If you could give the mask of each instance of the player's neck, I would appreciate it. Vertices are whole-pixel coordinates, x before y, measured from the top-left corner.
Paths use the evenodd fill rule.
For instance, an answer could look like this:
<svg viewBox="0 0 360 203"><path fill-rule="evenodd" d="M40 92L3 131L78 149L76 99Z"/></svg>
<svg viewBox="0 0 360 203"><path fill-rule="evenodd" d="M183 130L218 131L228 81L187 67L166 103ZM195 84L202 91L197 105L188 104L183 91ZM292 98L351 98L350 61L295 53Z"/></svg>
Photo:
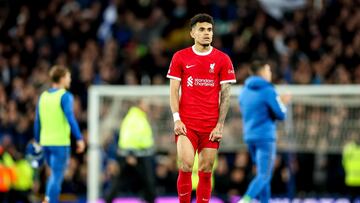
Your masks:
<svg viewBox="0 0 360 203"><path fill-rule="evenodd" d="M212 48L212 46L210 45L206 46L199 44L194 44L193 49L194 47L195 51L202 53L210 51Z"/></svg>
<svg viewBox="0 0 360 203"><path fill-rule="evenodd" d="M62 89L65 87L63 85L56 83L52 83L51 87L57 89Z"/></svg>

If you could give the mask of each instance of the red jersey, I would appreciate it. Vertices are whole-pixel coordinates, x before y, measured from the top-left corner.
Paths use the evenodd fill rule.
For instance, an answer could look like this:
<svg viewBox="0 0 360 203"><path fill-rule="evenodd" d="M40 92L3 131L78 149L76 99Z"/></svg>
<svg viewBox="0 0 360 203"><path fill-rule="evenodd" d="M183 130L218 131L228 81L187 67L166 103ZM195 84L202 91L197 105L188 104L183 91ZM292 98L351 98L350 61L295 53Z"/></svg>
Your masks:
<svg viewBox="0 0 360 203"><path fill-rule="evenodd" d="M216 124L219 114L219 94L221 90L221 84L226 83L236 83L233 65L228 55L213 47L206 53L199 53L192 47L188 47L175 53L172 59L167 76L168 78L181 81L181 96L179 106L179 113L182 120L201 120Z"/></svg>

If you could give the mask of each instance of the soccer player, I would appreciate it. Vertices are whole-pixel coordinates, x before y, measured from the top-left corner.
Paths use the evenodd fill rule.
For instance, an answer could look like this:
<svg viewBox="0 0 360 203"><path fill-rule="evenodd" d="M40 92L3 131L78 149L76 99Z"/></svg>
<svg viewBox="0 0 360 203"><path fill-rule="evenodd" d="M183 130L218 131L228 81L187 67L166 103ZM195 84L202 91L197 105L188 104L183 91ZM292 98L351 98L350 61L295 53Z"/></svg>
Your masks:
<svg viewBox="0 0 360 203"><path fill-rule="evenodd" d="M85 145L77 122L74 115L73 108L73 95L65 89L69 88L71 81L71 75L68 69L62 66L53 66L50 71L50 77L52 82L52 86L41 94L37 105L36 114L34 125L35 141L40 144L44 152L45 159L51 171L51 174L47 182L44 203L54 203L58 202L58 198L61 191L61 186L64 176L64 172L70 156L70 137L71 133L76 137L77 153L81 153L84 151Z"/></svg>
<svg viewBox="0 0 360 203"><path fill-rule="evenodd" d="M276 120L284 120L286 116L286 107L283 103L287 104L290 99L290 95L285 95L280 98L271 83L271 79L272 73L269 65L260 61L254 61L251 66L249 72L251 76L246 81L243 89L239 96L239 102L243 120L243 126L244 142L247 144L250 155L257 168L257 174L250 184L244 196L238 203L247 203L251 201L251 199L258 197L262 203L268 203L271 195L270 184L276 152Z"/></svg>
<svg viewBox="0 0 360 203"><path fill-rule="evenodd" d="M176 52L172 59L167 76L170 80L170 102L171 110L173 114L175 139L177 144L177 153L179 164L179 172L177 184L178 196L181 203L190 203L191 198L192 184L191 178L195 152L197 151L199 155L198 162L198 171L199 181L196 193L196 203L202 203L209 202L211 195L211 173L214 162L222 135L225 118L229 107L230 93L230 83L236 83L233 66L230 59L226 54L211 46L213 36L214 22L212 17L206 14L198 14L193 17L190 22L190 34L194 41L194 45Z"/></svg>

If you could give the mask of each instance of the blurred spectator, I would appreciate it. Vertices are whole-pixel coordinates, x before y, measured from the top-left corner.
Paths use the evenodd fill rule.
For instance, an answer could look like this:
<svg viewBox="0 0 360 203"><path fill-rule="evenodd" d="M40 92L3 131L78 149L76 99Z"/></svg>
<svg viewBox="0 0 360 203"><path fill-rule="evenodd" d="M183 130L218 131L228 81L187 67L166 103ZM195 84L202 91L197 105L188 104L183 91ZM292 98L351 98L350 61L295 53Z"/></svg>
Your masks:
<svg viewBox="0 0 360 203"><path fill-rule="evenodd" d="M230 184L229 169L229 164L225 155L219 155L218 159L218 163L216 168L214 172L214 195L218 196L225 201L229 200L228 199L227 192L228 194Z"/></svg>
<svg viewBox="0 0 360 203"><path fill-rule="evenodd" d="M174 165L174 159L173 161L169 155L168 155L166 156L158 156L157 159L157 164L155 170L156 176L156 180L157 194L159 195L163 195L165 196L170 194L175 196L177 192L175 182L176 184L177 179L176 166L176 162Z"/></svg>
<svg viewBox="0 0 360 203"><path fill-rule="evenodd" d="M148 203L154 203L156 195L155 192L155 181L154 176L155 174L153 169L154 141L152 129L148 119L147 113L149 112L149 106L144 99L139 99L134 106L131 107L125 116L120 126L119 139L118 144L119 164L120 168L117 177L114 178L111 186L106 197L106 202L111 203L120 191L123 194L134 194L140 190L143 194L143 198Z"/></svg>
<svg viewBox="0 0 360 203"><path fill-rule="evenodd" d="M288 182L290 178L290 172L288 168L286 166L281 155L277 155L275 160L274 167L273 177L271 181L271 183L272 193L276 196L283 196L287 194L287 190Z"/></svg>
<svg viewBox="0 0 360 203"><path fill-rule="evenodd" d="M10 201L11 197L9 193L13 185L18 177L17 176L16 171L14 167L14 161L11 155L8 151L9 150L9 146L3 145L1 146L0 147L0 195L0 200L1 202L5 202Z"/></svg>
<svg viewBox="0 0 360 203"><path fill-rule="evenodd" d="M344 146L343 155L343 165L345 172L345 183L347 187L348 191L348 194L354 199L359 196L360 192L360 172L359 174L360 168L360 151L359 138L356 134L356 137L354 137Z"/></svg>
<svg viewBox="0 0 360 203"><path fill-rule="evenodd" d="M23 157L19 152L14 158L14 162L15 161L13 166L17 175L17 177L13 185L9 195L10 199L9 202L17 202L30 203L31 201L31 195L33 184L33 178L34 172L30 165L30 163L25 159Z"/></svg>

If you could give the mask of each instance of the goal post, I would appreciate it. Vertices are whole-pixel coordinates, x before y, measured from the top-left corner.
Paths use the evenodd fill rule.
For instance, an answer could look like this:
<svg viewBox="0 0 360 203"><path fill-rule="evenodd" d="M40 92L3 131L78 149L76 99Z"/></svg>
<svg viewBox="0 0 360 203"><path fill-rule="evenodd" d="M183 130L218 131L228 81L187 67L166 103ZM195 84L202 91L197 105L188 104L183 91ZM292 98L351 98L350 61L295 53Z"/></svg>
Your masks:
<svg viewBox="0 0 360 203"><path fill-rule="evenodd" d="M168 91L166 86L122 86L100 85L94 85L89 88L88 97L88 127L89 131L88 146L88 157L87 194L87 198L88 202L93 203L97 202L100 196L100 191L101 181L100 177L101 171L101 153L100 130L100 113L101 97L119 97L123 98L134 97L161 96L169 95Z"/></svg>
<svg viewBox="0 0 360 203"><path fill-rule="evenodd" d="M288 110L288 118L285 123L279 123L278 134L278 147L279 151L312 152L319 149L326 153L340 153L345 141L354 136L355 133L360 131L360 85L280 85L276 87L279 94L290 93L293 98ZM117 129L131 102L137 99L142 98L148 101L152 107L152 112L149 116L154 133L156 149L160 151L167 151L173 148L172 129L172 121L169 103L169 86L120 86L101 85L90 87L88 93L88 127L89 131L88 144L88 163L87 202L97 202L101 195L101 182L102 142L106 137ZM224 129L224 136L221 144L220 151L229 152L235 152L243 147L241 115L238 105L237 97L242 87L237 85L232 87L230 108Z"/></svg>

